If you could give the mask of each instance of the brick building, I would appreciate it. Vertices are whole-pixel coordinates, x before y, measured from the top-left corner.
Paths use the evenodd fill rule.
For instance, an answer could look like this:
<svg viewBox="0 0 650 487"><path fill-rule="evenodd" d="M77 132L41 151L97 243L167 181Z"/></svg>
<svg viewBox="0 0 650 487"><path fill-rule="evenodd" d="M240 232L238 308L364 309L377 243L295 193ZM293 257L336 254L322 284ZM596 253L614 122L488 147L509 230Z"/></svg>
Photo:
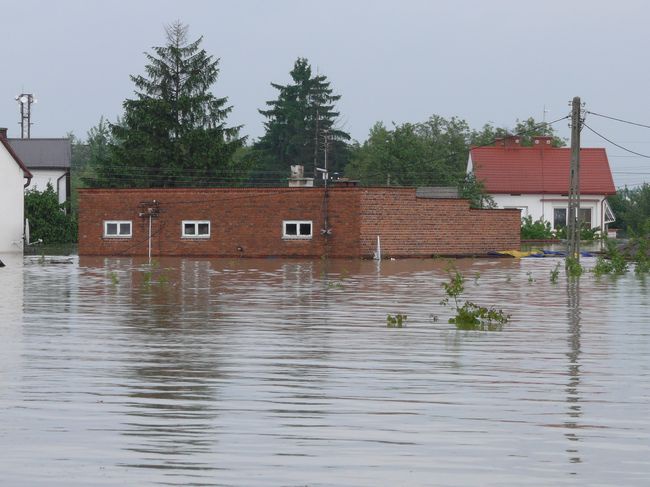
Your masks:
<svg viewBox="0 0 650 487"><path fill-rule="evenodd" d="M79 191L79 255L143 255L166 256L262 257L269 256L300 257L373 257L379 235L383 257L430 257L434 255L481 255L493 250L520 249L520 213L519 209L483 210L470 209L467 200L450 197L440 197L411 188L348 188L318 188L83 189Z"/></svg>

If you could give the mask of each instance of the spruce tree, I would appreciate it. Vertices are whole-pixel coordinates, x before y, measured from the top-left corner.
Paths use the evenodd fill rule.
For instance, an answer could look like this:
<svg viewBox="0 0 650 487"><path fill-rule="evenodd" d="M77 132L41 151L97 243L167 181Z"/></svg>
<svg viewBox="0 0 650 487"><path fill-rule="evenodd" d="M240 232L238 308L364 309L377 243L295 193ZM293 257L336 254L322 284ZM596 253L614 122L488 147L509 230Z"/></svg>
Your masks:
<svg viewBox="0 0 650 487"><path fill-rule="evenodd" d="M298 58L290 74L291 82L286 85L271 83L272 87L279 91L277 99L265 102L269 109L258 111L267 118L264 136L254 145L259 158L263 160L263 168L277 175L288 175L290 165L299 164L305 166L305 175L315 175L315 167L323 167L326 152L330 173L342 170L347 162L347 142L350 138L349 134L337 128L338 112L335 105L341 96L335 95L326 76L318 74L313 77L311 67L306 58Z"/></svg>
<svg viewBox="0 0 650 487"><path fill-rule="evenodd" d="M98 167L99 185L108 186L172 187L229 184L242 176L242 167L233 162L233 154L245 143L245 138L239 137L240 127L227 127L225 120L232 108L227 105L227 98L215 96L210 90L217 79L219 59L207 54L200 46L202 37L192 42L188 42L188 27L178 22L166 27L167 42L164 46L154 47L152 53L145 53L148 62L145 68L146 75L130 76L136 88L135 98L124 101L124 117L111 127L114 139L106 161Z"/></svg>

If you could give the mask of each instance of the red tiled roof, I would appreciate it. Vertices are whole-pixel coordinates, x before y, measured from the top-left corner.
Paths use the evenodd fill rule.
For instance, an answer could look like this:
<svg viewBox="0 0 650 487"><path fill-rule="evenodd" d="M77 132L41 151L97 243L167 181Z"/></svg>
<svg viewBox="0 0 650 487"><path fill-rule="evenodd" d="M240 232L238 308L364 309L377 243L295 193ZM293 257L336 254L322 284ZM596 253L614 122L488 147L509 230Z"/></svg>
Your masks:
<svg viewBox="0 0 650 487"><path fill-rule="evenodd" d="M569 187L569 170L571 155L571 149L539 146L521 147L488 146L475 148L470 152L474 173L478 181L482 181L488 193L529 194L567 194ZM607 156L604 148L585 148L580 150L580 194L607 195L616 193Z"/></svg>

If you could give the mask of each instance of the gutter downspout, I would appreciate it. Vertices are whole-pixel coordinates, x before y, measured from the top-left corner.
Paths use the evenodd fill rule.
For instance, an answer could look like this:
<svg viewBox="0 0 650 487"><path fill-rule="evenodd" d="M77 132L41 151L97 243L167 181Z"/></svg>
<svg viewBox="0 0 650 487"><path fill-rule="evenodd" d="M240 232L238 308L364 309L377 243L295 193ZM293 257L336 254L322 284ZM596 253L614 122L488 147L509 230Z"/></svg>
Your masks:
<svg viewBox="0 0 650 487"><path fill-rule="evenodd" d="M65 178L67 174L68 173L65 173L58 178L57 179L57 195L58 199L60 200L60 185L61 179ZM60 204L62 203L59 201L59 205Z"/></svg>
<svg viewBox="0 0 650 487"><path fill-rule="evenodd" d="M24 188L26 188L30 185L32 178L32 176L28 177L26 177L27 181L24 185Z"/></svg>

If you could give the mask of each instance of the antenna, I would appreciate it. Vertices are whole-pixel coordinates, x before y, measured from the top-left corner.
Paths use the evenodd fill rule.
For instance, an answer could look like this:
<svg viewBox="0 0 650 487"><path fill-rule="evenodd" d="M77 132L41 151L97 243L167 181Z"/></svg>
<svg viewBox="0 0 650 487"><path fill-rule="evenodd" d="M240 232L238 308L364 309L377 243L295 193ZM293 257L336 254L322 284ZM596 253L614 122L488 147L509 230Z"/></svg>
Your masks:
<svg viewBox="0 0 650 487"><path fill-rule="evenodd" d="M37 102L37 100L33 94L27 93L21 93L20 95L16 95L15 99L20 105L20 110L21 118L20 122L21 128L21 139L29 139L31 136L31 105Z"/></svg>

